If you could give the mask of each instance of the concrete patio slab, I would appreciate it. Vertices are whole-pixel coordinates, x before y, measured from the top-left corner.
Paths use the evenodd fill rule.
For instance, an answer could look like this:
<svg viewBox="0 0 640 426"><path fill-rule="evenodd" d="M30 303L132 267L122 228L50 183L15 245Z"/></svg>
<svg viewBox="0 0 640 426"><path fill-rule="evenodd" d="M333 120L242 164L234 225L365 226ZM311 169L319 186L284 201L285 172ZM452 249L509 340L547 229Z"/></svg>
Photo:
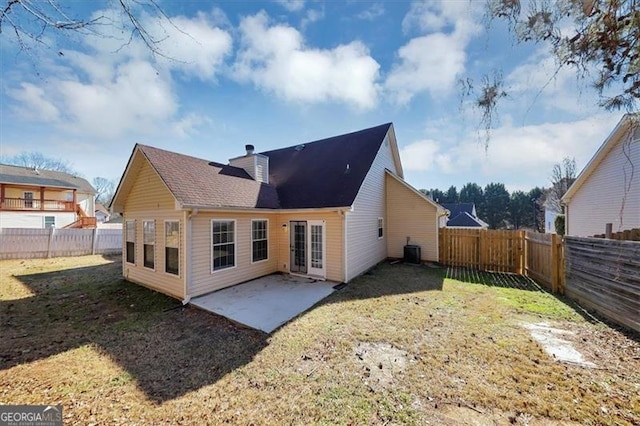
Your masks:
<svg viewBox="0 0 640 426"><path fill-rule="evenodd" d="M245 325L270 333L332 293L337 282L323 281L317 281L312 279L283 274L274 274L191 299L190 303L202 309L213 312Z"/></svg>

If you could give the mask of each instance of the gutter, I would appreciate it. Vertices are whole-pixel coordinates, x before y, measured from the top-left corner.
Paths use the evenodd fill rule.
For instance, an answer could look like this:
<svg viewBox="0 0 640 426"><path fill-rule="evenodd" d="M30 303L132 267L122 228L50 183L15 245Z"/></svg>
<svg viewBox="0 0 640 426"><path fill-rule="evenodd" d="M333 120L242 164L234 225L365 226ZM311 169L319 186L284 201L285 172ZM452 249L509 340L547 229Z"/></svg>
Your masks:
<svg viewBox="0 0 640 426"><path fill-rule="evenodd" d="M202 206L181 204L179 208L186 210L193 210L197 215L197 211L208 211L213 212L218 211L231 212L235 211L240 212L253 212L276 213L284 214L293 213L307 213L310 211L325 211L329 212L342 211L353 211L352 206L334 207L311 208L289 209L272 209L264 208L242 207L214 206Z"/></svg>

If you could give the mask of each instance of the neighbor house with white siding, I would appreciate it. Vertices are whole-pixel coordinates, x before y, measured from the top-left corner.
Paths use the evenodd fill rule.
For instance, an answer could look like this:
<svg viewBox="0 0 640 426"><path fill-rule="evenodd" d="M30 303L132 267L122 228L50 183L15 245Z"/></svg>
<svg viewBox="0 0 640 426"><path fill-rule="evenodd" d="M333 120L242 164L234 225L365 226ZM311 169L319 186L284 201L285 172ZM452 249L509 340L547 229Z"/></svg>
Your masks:
<svg viewBox="0 0 640 426"><path fill-rule="evenodd" d="M640 227L640 130L638 121L640 116L627 114L620 121L573 183L561 200L565 207L566 235L577 236L591 236L604 233L606 224L611 223L613 232L617 232Z"/></svg>
<svg viewBox="0 0 640 426"><path fill-rule="evenodd" d="M96 227L96 221L94 211L95 190L87 180L69 173L12 165L0 164L0 228L33 228Z"/></svg>
<svg viewBox="0 0 640 426"><path fill-rule="evenodd" d="M181 299L186 303L191 298L279 271L339 282L347 282L389 257L401 257L408 237L412 245L421 245L422 261L438 261L438 218L445 210L404 181L393 125L391 123L356 132L256 154L252 145L246 145L246 153L223 164L138 144L134 148L111 205L113 211L122 213L125 235L123 246L123 274L126 279Z"/></svg>

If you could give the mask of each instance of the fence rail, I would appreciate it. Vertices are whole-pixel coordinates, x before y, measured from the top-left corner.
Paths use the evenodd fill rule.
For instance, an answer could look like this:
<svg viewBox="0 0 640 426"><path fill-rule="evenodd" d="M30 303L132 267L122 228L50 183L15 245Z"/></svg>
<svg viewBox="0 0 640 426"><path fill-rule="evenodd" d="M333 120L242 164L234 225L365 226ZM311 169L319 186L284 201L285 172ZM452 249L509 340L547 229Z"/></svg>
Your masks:
<svg viewBox="0 0 640 426"><path fill-rule="evenodd" d="M565 237L566 265L566 294L577 301L611 319L640 332L640 242L608 240L593 238Z"/></svg>
<svg viewBox="0 0 640 426"><path fill-rule="evenodd" d="M122 229L57 229L1 228L0 233L0 259L40 258L97 254L109 254L122 253Z"/></svg>

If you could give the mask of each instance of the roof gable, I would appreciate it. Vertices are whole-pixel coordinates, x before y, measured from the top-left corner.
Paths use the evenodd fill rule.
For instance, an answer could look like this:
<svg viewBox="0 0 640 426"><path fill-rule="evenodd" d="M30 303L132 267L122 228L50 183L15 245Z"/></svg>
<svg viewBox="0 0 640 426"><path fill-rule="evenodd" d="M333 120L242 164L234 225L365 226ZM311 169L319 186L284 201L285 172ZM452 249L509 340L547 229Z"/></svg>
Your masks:
<svg viewBox="0 0 640 426"><path fill-rule="evenodd" d="M625 114L616 126L596 152L561 199L562 204L567 204L575 194L588 179L602 162L617 145L627 135L631 136L630 131L634 131L633 137L640 138L638 123L640 119L640 114Z"/></svg>
<svg viewBox="0 0 640 426"><path fill-rule="evenodd" d="M0 164L0 182L9 184L33 186L40 186L79 190L88 193L95 194L95 190L91 184L85 179L68 173L57 171L36 169L28 167Z"/></svg>
<svg viewBox="0 0 640 426"><path fill-rule="evenodd" d="M351 206L384 140L392 125L389 123L360 131L261 153L269 158L269 175L270 183L276 185L281 207L287 209L310 208L345 207Z"/></svg>
<svg viewBox="0 0 640 426"><path fill-rule="evenodd" d="M450 217L454 217L460 214L465 212L472 216L474 216L475 207L474 203L442 203L441 205L446 209L450 211Z"/></svg>
<svg viewBox="0 0 640 426"><path fill-rule="evenodd" d="M279 207L277 194L273 186L254 181L243 169L144 145L137 144L134 149L117 189L112 206L115 211L121 211L124 206L124 202L131 189L135 177L140 168L141 161L147 161L159 177L180 206L184 208L190 207L197 208L257 208L274 209Z"/></svg>

